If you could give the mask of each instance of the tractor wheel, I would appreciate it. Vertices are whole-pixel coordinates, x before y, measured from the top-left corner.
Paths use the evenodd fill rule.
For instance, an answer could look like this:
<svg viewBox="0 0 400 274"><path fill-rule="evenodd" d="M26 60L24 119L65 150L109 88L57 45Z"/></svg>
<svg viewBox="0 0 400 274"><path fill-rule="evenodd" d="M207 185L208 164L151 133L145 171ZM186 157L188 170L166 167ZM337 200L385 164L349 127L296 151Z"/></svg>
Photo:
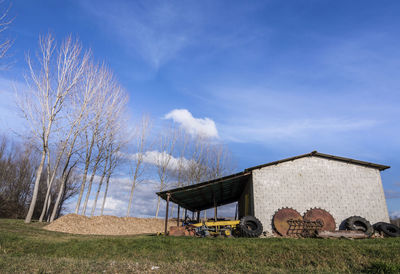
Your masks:
<svg viewBox="0 0 400 274"><path fill-rule="evenodd" d="M400 237L400 228L395 225L387 223L381 223L381 225L379 227L380 230L386 235L390 237Z"/></svg>
<svg viewBox="0 0 400 274"><path fill-rule="evenodd" d="M383 224L387 224L384 222L378 222L374 224L373 227L375 231L381 232L381 228L379 227Z"/></svg>
<svg viewBox="0 0 400 274"><path fill-rule="evenodd" d="M359 216L353 216L346 219L346 225L347 229L355 231L359 231L363 232L369 237L373 234L374 230L371 224L366 219Z"/></svg>
<svg viewBox="0 0 400 274"><path fill-rule="evenodd" d="M263 231L263 227L261 222L256 218L252 216L246 216L241 219L239 224L237 226L238 231L239 231L241 236L244 237L252 237L250 238L259 237L262 233Z"/></svg>

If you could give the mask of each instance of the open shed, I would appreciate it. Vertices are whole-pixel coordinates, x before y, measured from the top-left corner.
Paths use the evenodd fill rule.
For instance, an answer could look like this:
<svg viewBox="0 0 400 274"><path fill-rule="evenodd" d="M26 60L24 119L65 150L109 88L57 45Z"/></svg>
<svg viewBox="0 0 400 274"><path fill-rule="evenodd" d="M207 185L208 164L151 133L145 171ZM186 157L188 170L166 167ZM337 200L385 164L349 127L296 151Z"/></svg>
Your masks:
<svg viewBox="0 0 400 274"><path fill-rule="evenodd" d="M238 217L250 215L258 218L262 223L265 231L272 232L272 217L278 209L285 207L291 207L302 213L311 208L320 207L330 212L335 219L337 228L348 217L355 215L362 216L372 223L380 221L388 222L389 218L380 175L380 171L386 170L388 166L326 154L313 151L313 152L249 168L241 172L198 184L157 192L159 196L167 201L167 216L169 202L172 201L178 205L178 210L182 208L197 213L198 219L200 211L215 207L215 217L217 213L217 207L238 201Z"/></svg>

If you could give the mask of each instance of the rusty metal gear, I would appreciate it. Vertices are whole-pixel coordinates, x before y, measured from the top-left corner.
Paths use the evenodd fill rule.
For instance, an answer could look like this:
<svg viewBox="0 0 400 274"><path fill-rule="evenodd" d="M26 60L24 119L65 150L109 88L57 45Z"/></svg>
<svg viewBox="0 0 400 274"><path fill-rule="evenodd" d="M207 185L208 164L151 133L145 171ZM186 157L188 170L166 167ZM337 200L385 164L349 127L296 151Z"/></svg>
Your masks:
<svg viewBox="0 0 400 274"><path fill-rule="evenodd" d="M288 222L290 220L297 220L302 221L303 219L300 213L295 210L296 209L288 208L284 208L280 209L274 214L273 219L273 225L275 229L280 235L284 236L288 236L288 234L290 226Z"/></svg>
<svg viewBox="0 0 400 274"><path fill-rule="evenodd" d="M312 208L308 210L307 210L303 216L304 221L321 222L322 224L322 228L321 226L320 230L325 231L335 231L336 225L335 221L332 215L327 211L323 209L319 208Z"/></svg>

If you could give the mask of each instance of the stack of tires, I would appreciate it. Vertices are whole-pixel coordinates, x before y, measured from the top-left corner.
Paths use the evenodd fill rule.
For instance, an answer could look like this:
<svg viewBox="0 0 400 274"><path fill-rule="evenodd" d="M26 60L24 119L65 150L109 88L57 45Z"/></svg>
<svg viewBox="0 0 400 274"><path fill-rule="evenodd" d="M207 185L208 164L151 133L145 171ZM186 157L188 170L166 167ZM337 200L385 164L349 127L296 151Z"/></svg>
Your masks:
<svg viewBox="0 0 400 274"><path fill-rule="evenodd" d="M369 237L373 235L375 231L376 231L383 234L384 236L389 237L400 237L400 228L395 225L388 223L383 222L379 222L375 224L372 226L366 219L359 216L354 216L347 218L345 221L345 225L346 229L354 231L359 231L363 232Z"/></svg>
<svg viewBox="0 0 400 274"><path fill-rule="evenodd" d="M390 237L400 237L400 228L397 226L393 224L383 222L379 222L373 225L374 229L379 232L384 234L385 236Z"/></svg>

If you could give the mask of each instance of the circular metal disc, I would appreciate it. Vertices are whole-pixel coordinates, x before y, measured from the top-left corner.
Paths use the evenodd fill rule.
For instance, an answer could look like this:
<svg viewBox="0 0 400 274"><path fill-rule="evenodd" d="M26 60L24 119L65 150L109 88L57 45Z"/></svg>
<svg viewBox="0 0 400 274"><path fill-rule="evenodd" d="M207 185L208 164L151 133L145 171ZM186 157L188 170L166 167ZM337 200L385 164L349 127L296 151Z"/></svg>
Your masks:
<svg viewBox="0 0 400 274"><path fill-rule="evenodd" d="M294 220L301 220L303 219L300 213L295 210L291 208L282 208L276 212L273 218L273 224L275 229L279 234L283 236L287 236L288 235L289 225L287 221L291 219Z"/></svg>
<svg viewBox="0 0 400 274"><path fill-rule="evenodd" d="M315 221L319 220L322 221L323 225L321 229L323 231L335 231L336 226L335 221L333 217L330 213L325 210L317 208L312 208L314 209L310 209L304 214L303 219L309 221Z"/></svg>

